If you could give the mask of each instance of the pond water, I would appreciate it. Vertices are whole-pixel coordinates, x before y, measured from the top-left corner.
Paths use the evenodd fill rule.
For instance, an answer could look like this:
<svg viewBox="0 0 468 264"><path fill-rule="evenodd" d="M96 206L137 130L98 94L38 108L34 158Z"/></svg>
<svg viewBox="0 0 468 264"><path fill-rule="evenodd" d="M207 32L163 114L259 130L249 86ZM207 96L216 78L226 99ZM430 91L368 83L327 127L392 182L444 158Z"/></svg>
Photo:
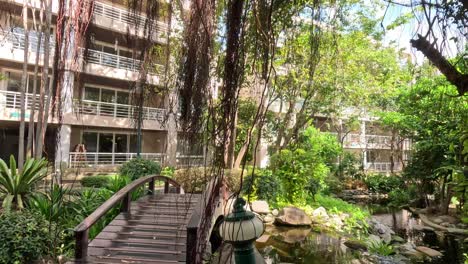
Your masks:
<svg viewBox="0 0 468 264"><path fill-rule="evenodd" d="M265 232L264 241L257 242L256 247L263 256L267 263L300 263L315 264L380 263L390 264L395 263L406 263L393 258L373 256L350 249L343 244L346 238L338 234L313 231L311 228L292 228L268 226ZM468 252L468 248L463 245L463 238L447 235L441 232L424 232L415 230L413 227L420 224L420 220L415 217L407 210L402 210L394 212L374 214L374 217L380 222L392 227L398 235L418 246L423 245L440 251L444 256L431 262L421 262L419 263L444 264L463 264L463 252ZM367 259L367 262L357 262L358 259Z"/></svg>

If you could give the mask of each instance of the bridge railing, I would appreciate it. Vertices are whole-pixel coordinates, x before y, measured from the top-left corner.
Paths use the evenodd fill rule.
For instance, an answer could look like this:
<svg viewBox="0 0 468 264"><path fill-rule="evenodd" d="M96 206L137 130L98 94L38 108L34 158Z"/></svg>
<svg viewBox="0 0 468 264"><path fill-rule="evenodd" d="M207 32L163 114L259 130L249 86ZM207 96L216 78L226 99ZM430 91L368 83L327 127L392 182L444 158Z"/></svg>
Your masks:
<svg viewBox="0 0 468 264"><path fill-rule="evenodd" d="M143 177L136 180L126 186L117 192L110 198L95 210L92 214L87 217L74 229L75 237L75 259L80 260L87 257L89 238L89 229L98 221L110 210L120 202L122 202L120 212L129 213L131 208L131 193L139 187L149 182L148 189L148 194L154 193L155 185L155 181L164 181L164 193L169 193L169 183L176 188L177 193L181 193L183 190L177 182L167 177L158 175L151 175L149 176Z"/></svg>
<svg viewBox="0 0 468 264"><path fill-rule="evenodd" d="M214 177L207 185L203 192L198 204L197 204L187 225L186 263L191 264L197 264L202 263L202 256L204 248L208 239L208 234L210 230L211 221L215 212L215 208L220 205L219 201L224 198L224 193L226 189L219 177Z"/></svg>

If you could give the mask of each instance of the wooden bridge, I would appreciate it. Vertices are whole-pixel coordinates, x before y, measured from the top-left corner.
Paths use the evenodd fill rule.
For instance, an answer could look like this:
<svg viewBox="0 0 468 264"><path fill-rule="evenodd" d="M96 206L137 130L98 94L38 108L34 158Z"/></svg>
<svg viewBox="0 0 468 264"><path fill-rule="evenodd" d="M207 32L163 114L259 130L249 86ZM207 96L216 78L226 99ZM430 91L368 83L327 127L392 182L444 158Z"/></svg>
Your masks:
<svg viewBox="0 0 468 264"><path fill-rule="evenodd" d="M165 176L154 175L137 179L116 193L85 219L75 229L75 259L68 263L141 263L162 264L185 263L201 263L200 250L203 250L203 245L208 239L216 221L224 212L223 193L210 191L220 186L211 181L203 194L187 194L177 182ZM89 230L95 224L110 210L120 205L120 214L97 235L93 240L89 242ZM137 200L132 202L131 197L132 191L147 184L147 195ZM164 182L162 190L155 190L155 182ZM203 219L202 215L212 215L211 219ZM210 201L214 201L214 205L206 207Z"/></svg>

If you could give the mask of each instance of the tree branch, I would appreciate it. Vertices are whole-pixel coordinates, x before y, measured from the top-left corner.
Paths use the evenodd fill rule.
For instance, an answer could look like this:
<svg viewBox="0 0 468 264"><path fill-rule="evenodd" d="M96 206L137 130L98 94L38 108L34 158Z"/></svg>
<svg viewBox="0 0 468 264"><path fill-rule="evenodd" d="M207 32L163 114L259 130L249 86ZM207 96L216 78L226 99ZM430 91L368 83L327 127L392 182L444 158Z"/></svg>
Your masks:
<svg viewBox="0 0 468 264"><path fill-rule="evenodd" d="M448 81L457 87L458 93L461 96L468 92L468 74L463 74L460 72L451 64L448 61L434 46L430 44L428 40L422 36L418 34L418 39L412 39L410 42L414 48L423 53L425 57L427 57L432 64L437 67L442 74L444 74Z"/></svg>

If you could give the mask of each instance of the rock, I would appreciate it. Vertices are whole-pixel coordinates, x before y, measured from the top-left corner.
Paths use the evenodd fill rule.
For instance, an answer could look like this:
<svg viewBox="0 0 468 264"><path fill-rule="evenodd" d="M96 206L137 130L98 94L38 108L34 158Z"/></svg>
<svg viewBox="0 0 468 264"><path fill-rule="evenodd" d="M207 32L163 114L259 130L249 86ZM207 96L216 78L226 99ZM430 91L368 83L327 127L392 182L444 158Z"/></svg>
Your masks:
<svg viewBox="0 0 468 264"><path fill-rule="evenodd" d="M416 250L414 244L410 243L412 242L408 242L406 243L401 245L399 248L400 253L405 256L411 259L416 260L420 260L424 258L424 254Z"/></svg>
<svg viewBox="0 0 468 264"><path fill-rule="evenodd" d="M256 240L256 243L265 244L267 243L270 238L270 235L265 235L265 234L263 235Z"/></svg>
<svg viewBox="0 0 468 264"><path fill-rule="evenodd" d="M391 234L389 233L385 233L381 235L380 236L384 242L388 244L389 243L391 242Z"/></svg>
<svg viewBox="0 0 468 264"><path fill-rule="evenodd" d="M314 219L318 219L317 218L321 220L328 220L329 217L325 208L324 207L320 207L316 209L312 212L312 216Z"/></svg>
<svg viewBox="0 0 468 264"><path fill-rule="evenodd" d="M281 225L296 226L308 226L312 224L312 222L308 215L302 210L296 207L290 206L284 208L280 211L279 216L275 218L275 224Z"/></svg>
<svg viewBox="0 0 468 264"><path fill-rule="evenodd" d="M257 200L259 201L253 201L251 204L252 211L257 213L260 214L266 214L270 213L270 211L269 206L267 202L262 200Z"/></svg>
<svg viewBox="0 0 468 264"><path fill-rule="evenodd" d="M271 214L266 215L263 219L263 222L269 224L273 223L275 221L275 217Z"/></svg>
<svg viewBox="0 0 468 264"><path fill-rule="evenodd" d="M333 227L338 230L342 230L341 229L344 225L343 221L342 220L339 215L332 215L332 216L328 221L329 225Z"/></svg>
<svg viewBox="0 0 468 264"><path fill-rule="evenodd" d="M444 220L438 217L436 217L432 219L432 223L433 222L437 224L440 224L444 222Z"/></svg>
<svg viewBox="0 0 468 264"><path fill-rule="evenodd" d="M356 250L361 250L366 251L367 249L367 245L364 243L360 241L352 240L348 240L344 242L344 245L351 249Z"/></svg>
<svg viewBox="0 0 468 264"><path fill-rule="evenodd" d="M429 226L415 224L414 226L413 224L413 229L417 231L422 231L433 232L435 229Z"/></svg>
<svg viewBox="0 0 468 264"><path fill-rule="evenodd" d="M442 256L442 253L436 250L426 247L422 246L418 246L417 248L416 246L416 250L423 253L424 254L430 257L438 257Z"/></svg>
<svg viewBox="0 0 468 264"><path fill-rule="evenodd" d="M444 222L439 225L446 227L450 226L450 223L446 222Z"/></svg>
<svg viewBox="0 0 468 264"><path fill-rule="evenodd" d="M279 214L279 213L278 209L274 209L273 211L272 209L272 215L274 216L278 216Z"/></svg>
<svg viewBox="0 0 468 264"><path fill-rule="evenodd" d="M468 243L468 237L464 239L464 243Z"/></svg>
<svg viewBox="0 0 468 264"><path fill-rule="evenodd" d="M468 235L468 231L467 229L453 228L447 228L447 230L450 234L459 235L463 235L467 236Z"/></svg>
<svg viewBox="0 0 468 264"><path fill-rule="evenodd" d="M460 221L457 218L449 215L443 215L438 217L440 219L444 222L446 222L450 224L456 224Z"/></svg>
<svg viewBox="0 0 468 264"><path fill-rule="evenodd" d="M443 254L438 251L427 247L421 246L419 246L415 249L420 252L421 252L430 257L438 257L443 256L441 255Z"/></svg>
<svg viewBox="0 0 468 264"><path fill-rule="evenodd" d="M375 245L379 245L382 242L379 236L371 234L368 238L368 242L367 240L369 246Z"/></svg>
<svg viewBox="0 0 468 264"><path fill-rule="evenodd" d="M390 238L392 238L392 241L399 243L404 243L405 241L403 238L397 235L394 235Z"/></svg>

